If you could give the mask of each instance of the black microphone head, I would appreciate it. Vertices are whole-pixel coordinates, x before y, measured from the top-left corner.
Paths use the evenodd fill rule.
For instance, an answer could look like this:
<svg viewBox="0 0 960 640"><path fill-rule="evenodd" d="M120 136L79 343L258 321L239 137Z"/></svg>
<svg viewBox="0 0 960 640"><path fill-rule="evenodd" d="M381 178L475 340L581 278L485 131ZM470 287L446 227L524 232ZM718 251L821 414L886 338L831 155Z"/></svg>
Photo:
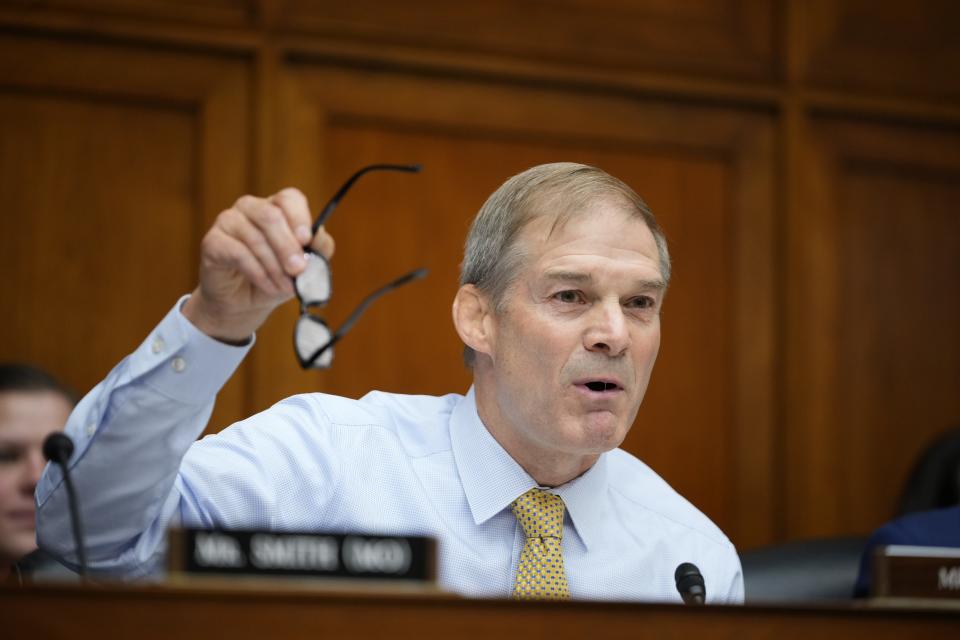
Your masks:
<svg viewBox="0 0 960 640"><path fill-rule="evenodd" d="M697 566L692 563L684 562L677 566L675 573L675 581L679 583L684 578L691 576L698 576L702 581L702 577Z"/></svg>
<svg viewBox="0 0 960 640"><path fill-rule="evenodd" d="M697 566L688 562L679 564L675 572L675 576L676 586L684 601L689 604L694 602L701 603L705 600L705 584L704 579Z"/></svg>
<svg viewBox="0 0 960 640"><path fill-rule="evenodd" d="M42 452L45 458L49 461L61 464L66 464L74 450L74 444L68 435L62 432L53 432L44 440Z"/></svg>

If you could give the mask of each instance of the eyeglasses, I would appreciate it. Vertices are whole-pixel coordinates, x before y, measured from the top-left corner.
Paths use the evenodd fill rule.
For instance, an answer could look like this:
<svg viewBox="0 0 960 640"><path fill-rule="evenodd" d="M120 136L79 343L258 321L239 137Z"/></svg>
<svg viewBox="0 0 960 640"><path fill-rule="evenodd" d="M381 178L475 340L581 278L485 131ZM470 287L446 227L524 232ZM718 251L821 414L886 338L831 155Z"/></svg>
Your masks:
<svg viewBox="0 0 960 640"><path fill-rule="evenodd" d="M388 283L364 298L347 319L336 331L332 332L324 320L310 311L326 306L331 296L331 273L329 260L307 247L305 251L306 267L294 280L294 289L300 304L300 316L294 328L294 350L301 368L329 368L333 359L333 346L346 335L369 306L382 295L405 284L426 277L427 269L416 269ZM316 233L357 179L370 171L394 171L415 173L421 170L421 165L405 165L377 164L362 168L351 176L329 201L313 224L311 233Z"/></svg>

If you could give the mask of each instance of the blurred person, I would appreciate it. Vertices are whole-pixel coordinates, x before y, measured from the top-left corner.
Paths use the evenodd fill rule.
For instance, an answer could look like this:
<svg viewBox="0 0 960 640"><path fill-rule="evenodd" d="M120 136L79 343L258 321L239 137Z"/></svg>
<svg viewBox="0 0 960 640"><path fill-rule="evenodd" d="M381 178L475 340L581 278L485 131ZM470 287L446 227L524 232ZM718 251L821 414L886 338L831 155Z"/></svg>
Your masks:
<svg viewBox="0 0 960 640"><path fill-rule="evenodd" d="M960 547L960 429L955 426L939 434L925 446L913 464L903 488L894 518L874 531L866 543L861 556L858 575L854 589L854 597L868 597L871 592L873 576L874 552L878 547L896 545L931 547Z"/></svg>
<svg viewBox="0 0 960 640"><path fill-rule="evenodd" d="M43 556L33 553L37 548L35 528L35 488L46 462L42 452L43 442L50 433L62 430L75 403L72 392L47 373L35 367L23 364L0 364L0 581L22 581L35 569L44 563Z"/></svg>
<svg viewBox="0 0 960 640"><path fill-rule="evenodd" d="M960 504L944 508L913 512L899 517L878 528L867 541L861 557L859 571L854 590L854 597L866 597L870 595L873 578L874 552L878 547L896 545L927 547L943 547L956 548L960 547Z"/></svg>
<svg viewBox="0 0 960 640"><path fill-rule="evenodd" d="M215 396L251 347L255 332L276 307L313 282L318 256L303 253L306 246L329 259L334 247L300 191L288 188L265 199L246 195L220 214L202 242L199 286L176 304L145 341L80 402L66 428L77 444L70 464L84 510L91 571L133 577L150 575L161 565L167 528L173 526L291 531L336 531L432 536L439 540L438 577L441 586L468 596L530 598L581 598L680 602L673 575L679 562L697 563L705 579L708 602L741 602L744 593L739 559L727 536L645 464L618 448L635 420L659 350L661 309L671 275L665 237L644 201L627 185L599 169L571 162L536 166L506 181L484 204L470 229L452 314L474 382L464 395L412 396L375 391L358 400L317 393L296 396L196 443L211 413ZM67 563L76 562L60 469L49 467L37 490L39 543Z"/></svg>

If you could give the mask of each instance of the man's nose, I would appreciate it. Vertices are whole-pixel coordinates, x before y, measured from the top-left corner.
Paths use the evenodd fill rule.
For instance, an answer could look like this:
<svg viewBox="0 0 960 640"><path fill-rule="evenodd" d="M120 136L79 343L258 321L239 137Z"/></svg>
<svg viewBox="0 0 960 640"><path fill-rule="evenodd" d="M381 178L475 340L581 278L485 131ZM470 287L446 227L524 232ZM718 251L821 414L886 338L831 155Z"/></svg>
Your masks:
<svg viewBox="0 0 960 640"><path fill-rule="evenodd" d="M615 301L606 301L596 304L587 316L589 324L584 334L584 346L589 351L600 352L610 356L620 356L630 347L630 335L628 330L627 319L619 300Z"/></svg>
<svg viewBox="0 0 960 640"><path fill-rule="evenodd" d="M21 476L21 489L26 493L33 493L39 480L45 466L46 461L39 449L25 454L23 462L23 470Z"/></svg>

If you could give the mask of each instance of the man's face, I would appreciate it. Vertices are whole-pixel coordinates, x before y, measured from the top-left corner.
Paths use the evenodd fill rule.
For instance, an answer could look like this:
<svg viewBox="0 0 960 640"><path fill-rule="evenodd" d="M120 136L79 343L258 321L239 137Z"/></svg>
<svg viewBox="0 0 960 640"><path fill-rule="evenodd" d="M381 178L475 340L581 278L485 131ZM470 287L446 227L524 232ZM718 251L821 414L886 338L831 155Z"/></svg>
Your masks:
<svg viewBox="0 0 960 640"><path fill-rule="evenodd" d="M502 311L495 315L492 354L498 425L490 430L527 470L541 462L559 464L579 459L580 473L593 464L599 454L617 447L626 436L644 396L660 344L660 307L665 290L655 238L642 220L630 217L614 204L601 202L553 230L551 216L534 219L517 239L528 253L524 268L505 295Z"/></svg>
<svg viewBox="0 0 960 640"><path fill-rule="evenodd" d="M42 453L42 443L48 434L62 429L73 407L61 394L50 391L0 391L0 561L13 561L36 549L34 490L45 463Z"/></svg>

